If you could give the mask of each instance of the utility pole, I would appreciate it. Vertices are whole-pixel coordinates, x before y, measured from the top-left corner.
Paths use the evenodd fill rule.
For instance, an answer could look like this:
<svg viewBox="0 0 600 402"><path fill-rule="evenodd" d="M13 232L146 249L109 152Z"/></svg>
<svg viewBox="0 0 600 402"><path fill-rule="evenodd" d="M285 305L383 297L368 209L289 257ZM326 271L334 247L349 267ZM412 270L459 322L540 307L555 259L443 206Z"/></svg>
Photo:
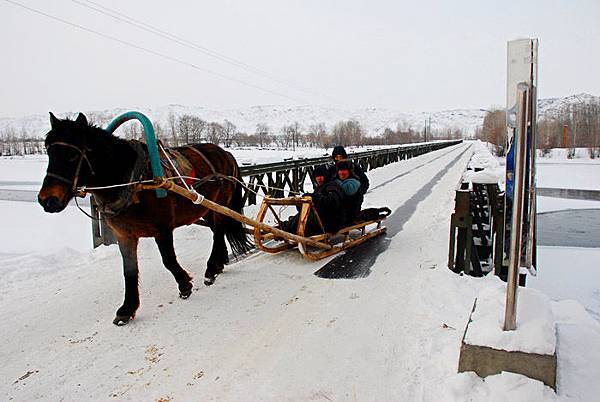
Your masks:
<svg viewBox="0 0 600 402"><path fill-rule="evenodd" d="M576 119L577 111L575 110L574 109L572 113L573 123L572 125L573 129L573 147L574 149L577 145L576 143L577 127L577 123Z"/></svg>
<svg viewBox="0 0 600 402"><path fill-rule="evenodd" d="M428 128L429 134L429 138L431 141L431 115L429 115Z"/></svg>

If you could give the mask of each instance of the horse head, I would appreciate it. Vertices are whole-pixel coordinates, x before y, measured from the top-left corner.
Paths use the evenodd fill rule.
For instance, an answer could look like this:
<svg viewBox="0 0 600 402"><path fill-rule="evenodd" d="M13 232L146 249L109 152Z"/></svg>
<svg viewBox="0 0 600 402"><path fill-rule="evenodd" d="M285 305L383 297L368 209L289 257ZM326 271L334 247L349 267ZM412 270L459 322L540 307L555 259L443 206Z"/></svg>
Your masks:
<svg viewBox="0 0 600 402"><path fill-rule="evenodd" d="M45 145L48 156L48 163L47 172L38 195L38 200L46 212L53 213L61 212L75 195L77 191L77 187L88 184L90 178L94 173L90 159L90 149L88 148L87 133L91 127L84 114L80 113L75 120L59 119L50 113L51 130L46 134Z"/></svg>

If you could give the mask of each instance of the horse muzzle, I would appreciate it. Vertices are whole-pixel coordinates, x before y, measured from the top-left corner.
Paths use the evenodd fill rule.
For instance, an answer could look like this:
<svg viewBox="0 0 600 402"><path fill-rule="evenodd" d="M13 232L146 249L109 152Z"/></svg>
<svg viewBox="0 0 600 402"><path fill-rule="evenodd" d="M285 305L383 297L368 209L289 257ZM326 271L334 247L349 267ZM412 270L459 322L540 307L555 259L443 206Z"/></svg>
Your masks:
<svg viewBox="0 0 600 402"><path fill-rule="evenodd" d="M39 204L43 207L45 212L52 213L56 213L60 212L65 209L66 205L65 203L61 202L59 198L54 196L50 196L46 198L42 198L41 196L38 196L38 200Z"/></svg>

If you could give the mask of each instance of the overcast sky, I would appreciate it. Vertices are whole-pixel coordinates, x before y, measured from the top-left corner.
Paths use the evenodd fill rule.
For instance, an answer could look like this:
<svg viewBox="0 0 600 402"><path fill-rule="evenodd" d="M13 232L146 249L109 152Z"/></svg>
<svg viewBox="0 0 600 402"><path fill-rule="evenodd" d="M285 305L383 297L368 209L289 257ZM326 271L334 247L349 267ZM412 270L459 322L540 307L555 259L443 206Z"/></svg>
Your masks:
<svg viewBox="0 0 600 402"><path fill-rule="evenodd" d="M585 92L600 96L600 0L547 0L463 1L303 0L202 1L0 0L0 74L1 80L0 117L16 117L36 113L161 106L172 103L222 109L268 104L287 105L315 104L354 107L381 107L407 111L425 111L469 107L487 107L505 103L506 41L524 37L539 37L539 97L556 97ZM140 29L92 9L96 4L119 12L124 20L129 17L205 49L204 52ZM18 6L12 1L99 33L92 33Z"/></svg>

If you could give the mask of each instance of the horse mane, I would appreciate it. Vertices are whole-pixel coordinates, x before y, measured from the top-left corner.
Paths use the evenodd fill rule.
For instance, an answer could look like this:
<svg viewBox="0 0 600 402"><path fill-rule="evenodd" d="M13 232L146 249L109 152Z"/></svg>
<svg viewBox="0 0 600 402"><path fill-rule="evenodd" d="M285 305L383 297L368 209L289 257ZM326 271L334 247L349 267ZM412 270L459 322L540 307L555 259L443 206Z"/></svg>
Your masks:
<svg viewBox="0 0 600 402"><path fill-rule="evenodd" d="M75 144L84 143L89 146L99 146L112 144L117 145L127 143L127 140L123 139L112 133L100 127L93 122L89 122L81 112L76 119L65 118L65 119L51 119L52 129L46 135L45 139L46 145L54 140L60 140Z"/></svg>
<svg viewBox="0 0 600 402"><path fill-rule="evenodd" d="M93 167L96 172L94 179L95 185L103 185L119 183L128 180L138 158L138 147L133 146L129 141L121 138L87 121L84 115L80 113L75 120L69 119L58 119L51 114L50 118L51 130L46 134L45 145L47 147L54 143L66 143L86 151L86 159Z"/></svg>

